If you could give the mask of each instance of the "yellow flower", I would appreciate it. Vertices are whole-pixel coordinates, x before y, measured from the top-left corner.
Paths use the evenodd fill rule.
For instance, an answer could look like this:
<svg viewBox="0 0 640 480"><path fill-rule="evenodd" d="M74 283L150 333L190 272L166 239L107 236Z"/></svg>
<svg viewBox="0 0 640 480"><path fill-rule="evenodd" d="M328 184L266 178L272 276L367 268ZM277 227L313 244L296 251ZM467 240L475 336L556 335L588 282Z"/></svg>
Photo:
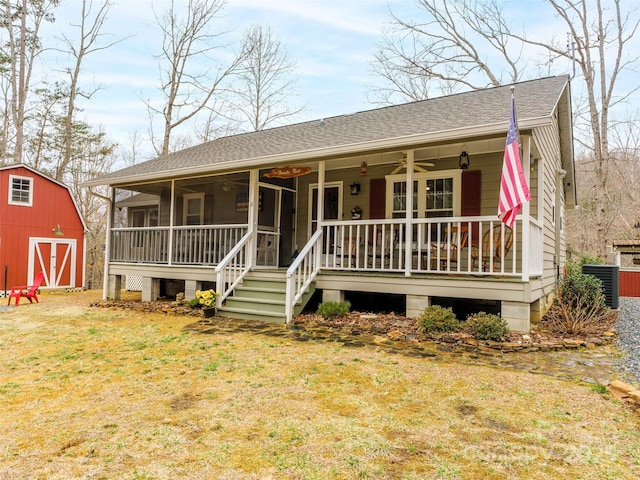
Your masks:
<svg viewBox="0 0 640 480"><path fill-rule="evenodd" d="M201 291L200 290L196 291L196 298L198 301L198 303L204 307L209 307L214 306L218 295L219 294L212 289L209 290Z"/></svg>

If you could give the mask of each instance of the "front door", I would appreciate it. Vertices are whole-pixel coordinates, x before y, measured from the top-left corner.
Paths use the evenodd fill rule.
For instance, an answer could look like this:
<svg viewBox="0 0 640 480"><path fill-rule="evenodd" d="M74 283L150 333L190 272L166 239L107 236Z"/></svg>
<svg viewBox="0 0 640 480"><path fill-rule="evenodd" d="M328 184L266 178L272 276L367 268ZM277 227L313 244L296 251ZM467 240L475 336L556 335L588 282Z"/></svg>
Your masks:
<svg viewBox="0 0 640 480"><path fill-rule="evenodd" d="M44 280L43 284L50 288L75 287L76 261L76 251L77 243L75 239L40 238L30 238L29 243L28 276L28 284L32 284L36 274L41 270L44 274Z"/></svg>

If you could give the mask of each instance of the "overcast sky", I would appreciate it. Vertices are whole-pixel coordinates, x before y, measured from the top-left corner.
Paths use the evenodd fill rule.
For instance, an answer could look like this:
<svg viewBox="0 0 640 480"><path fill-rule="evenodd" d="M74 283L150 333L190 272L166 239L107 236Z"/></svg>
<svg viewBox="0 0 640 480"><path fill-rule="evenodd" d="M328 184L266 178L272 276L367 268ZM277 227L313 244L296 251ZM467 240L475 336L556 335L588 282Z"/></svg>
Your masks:
<svg viewBox="0 0 640 480"><path fill-rule="evenodd" d="M232 47L250 24L258 22L271 27L273 33L280 38L290 57L297 65L298 85L296 102L308 107L295 121L310 120L374 108L367 96L368 87L377 82L371 73L370 63L389 19L389 8L406 19L417 12L414 0L228 0L223 23L231 30L227 37ZM160 53L161 37L154 19L150 0L114 0L108 19L102 31L110 35L104 42L124 39L110 48L87 58L83 74L84 87L99 86L100 90L90 101L83 104L83 115L90 124L102 126L108 137L125 145L133 131L146 138L149 124L146 108L141 98L149 98L158 93L158 64L154 56ZM539 31L539 35L547 35L555 22L548 14L541 18L540 0L522 0L516 3L518 9L508 14L520 17L515 24L526 18L528 33ZM60 29L79 18L80 0L62 0L62 5L56 12L56 21L48 35L59 35ZM52 78L65 60L51 54L47 67ZM156 11L161 12L168 0L154 0ZM552 73L570 73L570 67L567 63L566 70Z"/></svg>

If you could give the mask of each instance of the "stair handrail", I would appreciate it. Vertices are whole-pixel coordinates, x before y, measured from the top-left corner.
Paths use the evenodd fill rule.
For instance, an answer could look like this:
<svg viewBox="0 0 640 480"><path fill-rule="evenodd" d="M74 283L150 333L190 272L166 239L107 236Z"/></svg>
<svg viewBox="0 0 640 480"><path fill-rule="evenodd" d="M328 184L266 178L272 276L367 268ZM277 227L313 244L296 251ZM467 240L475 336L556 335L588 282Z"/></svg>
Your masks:
<svg viewBox="0 0 640 480"><path fill-rule="evenodd" d="M293 312L295 304L303 295L306 290L313 281L320 270L321 261L320 257L322 244L323 232L323 228L318 228L287 270L286 277L286 288L285 307L286 323L290 323L293 317Z"/></svg>
<svg viewBox="0 0 640 480"><path fill-rule="evenodd" d="M216 289L221 293L217 296L216 303L216 307L220 308L223 302L244 278L251 268L251 262L247 261L249 257L248 245L254 233L250 231L245 234L240 240L219 263L215 268L216 276ZM228 281L228 286L224 288Z"/></svg>

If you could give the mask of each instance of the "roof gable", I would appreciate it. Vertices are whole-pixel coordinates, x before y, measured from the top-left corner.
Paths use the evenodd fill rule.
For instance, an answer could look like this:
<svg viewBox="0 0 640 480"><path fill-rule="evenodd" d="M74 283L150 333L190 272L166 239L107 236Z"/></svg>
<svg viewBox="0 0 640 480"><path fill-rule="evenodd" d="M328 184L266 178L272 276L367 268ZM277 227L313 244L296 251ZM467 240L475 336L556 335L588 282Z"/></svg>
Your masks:
<svg viewBox="0 0 640 480"><path fill-rule="evenodd" d="M0 172L5 171L9 172L12 170L26 170L32 174L39 177L45 181L49 182L56 185L68 195L83 226L84 230L88 230L80 209L78 204L70 188L63 183L47 175L42 173L27 165L22 163L7 165L9 166L0 167Z"/></svg>

